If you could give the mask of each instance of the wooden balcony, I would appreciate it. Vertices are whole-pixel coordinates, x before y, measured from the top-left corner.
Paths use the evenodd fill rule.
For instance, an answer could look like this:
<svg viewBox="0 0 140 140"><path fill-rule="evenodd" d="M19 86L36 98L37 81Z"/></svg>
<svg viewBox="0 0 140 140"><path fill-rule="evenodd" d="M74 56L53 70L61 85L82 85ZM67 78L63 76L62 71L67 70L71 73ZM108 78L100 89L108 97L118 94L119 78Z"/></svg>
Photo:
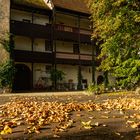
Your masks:
<svg viewBox="0 0 140 140"><path fill-rule="evenodd" d="M11 20L10 28L10 32L16 35L19 35L31 37L42 38L46 38L50 39L51 35L51 26L50 24L46 24L46 26L42 25L29 23L21 21L19 21Z"/></svg>
<svg viewBox="0 0 140 140"><path fill-rule="evenodd" d="M28 51L18 50L14 50L14 52L13 57L16 62L21 62L38 63L49 63L51 64L55 62L54 59L54 53L48 52L36 52ZM91 55L83 54L76 54L64 52L56 52L56 63L59 64L64 64L77 65L81 64L82 65L91 65L92 63L92 57Z"/></svg>
<svg viewBox="0 0 140 140"><path fill-rule="evenodd" d="M57 52L56 54L56 58L70 59L74 59L79 60L79 59L84 60L92 61L92 55L86 54L80 54L80 57L79 54L67 53L61 52Z"/></svg>
<svg viewBox="0 0 140 140"><path fill-rule="evenodd" d="M79 33L79 31L77 27L68 26L59 24L56 24L55 27L56 30L60 31L71 32L75 33ZM91 35L92 32L90 31L92 30L81 28L80 29L80 34Z"/></svg>
<svg viewBox="0 0 140 140"><path fill-rule="evenodd" d="M53 53L43 52L36 52L28 51L18 50L14 50L14 54L13 56L15 61L20 62L28 62L32 63L30 62L35 63L53 63L54 59L54 55Z"/></svg>
<svg viewBox="0 0 140 140"><path fill-rule="evenodd" d="M79 32L80 34L80 41L84 43L90 43L91 41L91 32L92 34L91 30L80 28L80 32L79 29L77 27L73 27L59 24L56 24L55 27L55 34L54 32L55 36L55 40L56 39L62 40L60 39L71 41L78 41L79 39Z"/></svg>
<svg viewBox="0 0 140 140"><path fill-rule="evenodd" d="M36 24L20 21L11 20L10 28L10 32L16 35L26 36L36 38L44 38L51 39L52 32L52 28L51 24L42 25ZM54 34L53 38L57 40L61 40L72 41L78 42L79 38L79 32L80 34L80 41L83 43L90 43L91 41L91 30L83 29L81 27L80 32L78 28L69 26L56 24L54 27Z"/></svg>
<svg viewBox="0 0 140 140"><path fill-rule="evenodd" d="M79 55L78 54L68 53L61 52L57 52L56 54L56 58L60 59L58 58L65 59L73 59L78 60L79 59Z"/></svg>
<svg viewBox="0 0 140 140"><path fill-rule="evenodd" d="M81 60L85 60L92 61L92 55L82 54L81 53L80 58Z"/></svg>
<svg viewBox="0 0 140 140"><path fill-rule="evenodd" d="M59 64L65 64L80 65L78 64L85 65L91 65L92 63L92 55L84 54L79 54L81 55L77 54L62 52L57 52L56 55L56 62Z"/></svg>

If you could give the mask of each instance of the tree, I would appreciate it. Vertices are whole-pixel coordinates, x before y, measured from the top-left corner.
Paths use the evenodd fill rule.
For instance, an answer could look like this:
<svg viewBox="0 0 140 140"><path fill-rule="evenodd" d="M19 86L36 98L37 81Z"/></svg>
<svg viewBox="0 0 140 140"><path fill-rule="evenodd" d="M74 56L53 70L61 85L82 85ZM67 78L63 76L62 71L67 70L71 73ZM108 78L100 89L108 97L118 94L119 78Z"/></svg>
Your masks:
<svg viewBox="0 0 140 140"><path fill-rule="evenodd" d="M101 53L98 58L102 58L101 66L100 64L99 68L105 72L109 71L112 75L116 77L117 81L117 83L123 87L132 87L136 85L140 80L140 1L138 0L88 0L88 5L91 12L91 19L93 23L93 33L92 38L97 39L99 44L101 42L103 43L100 45Z"/></svg>

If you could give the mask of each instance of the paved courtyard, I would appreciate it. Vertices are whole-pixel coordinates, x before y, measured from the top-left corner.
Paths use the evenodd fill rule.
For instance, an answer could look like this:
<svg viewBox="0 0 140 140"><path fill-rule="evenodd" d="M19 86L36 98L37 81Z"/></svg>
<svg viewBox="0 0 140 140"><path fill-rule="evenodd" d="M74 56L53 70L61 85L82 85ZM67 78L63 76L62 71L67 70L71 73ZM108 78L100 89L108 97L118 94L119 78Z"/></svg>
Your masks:
<svg viewBox="0 0 140 140"><path fill-rule="evenodd" d="M63 140L119 140L140 140L140 95L130 94L110 94L96 95L89 96L85 95L81 92L68 92L64 93L37 93L5 94L0 94L0 132L4 131L4 127L7 126L12 130L11 134L0 135L0 139L32 139ZM38 109L40 114L38 116ZM31 119L34 115L34 117L31 121Z"/></svg>

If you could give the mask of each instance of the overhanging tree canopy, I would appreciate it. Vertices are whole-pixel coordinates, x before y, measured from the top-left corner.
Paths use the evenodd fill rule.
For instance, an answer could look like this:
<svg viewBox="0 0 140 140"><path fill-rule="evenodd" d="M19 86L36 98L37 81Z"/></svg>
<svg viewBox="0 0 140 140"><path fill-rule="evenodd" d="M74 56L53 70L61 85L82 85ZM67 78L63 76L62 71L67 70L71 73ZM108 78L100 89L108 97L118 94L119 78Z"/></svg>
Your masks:
<svg viewBox="0 0 140 140"><path fill-rule="evenodd" d="M99 58L103 58L103 60L99 68L103 70L104 71L110 71L118 80L118 84L119 84L124 87L127 86L131 87L137 84L140 80L140 1L138 0L89 0L89 1L88 5L92 14L91 19L93 22L93 33L92 37L98 39L98 42L103 42L100 47L101 49L101 53L99 57Z"/></svg>

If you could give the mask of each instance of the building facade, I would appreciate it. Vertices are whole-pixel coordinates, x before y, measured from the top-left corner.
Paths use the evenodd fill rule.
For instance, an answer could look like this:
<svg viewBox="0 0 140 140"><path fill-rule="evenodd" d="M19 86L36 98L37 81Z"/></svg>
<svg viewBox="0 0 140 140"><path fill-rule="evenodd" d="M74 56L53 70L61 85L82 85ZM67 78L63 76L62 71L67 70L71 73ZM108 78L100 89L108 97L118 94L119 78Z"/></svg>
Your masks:
<svg viewBox="0 0 140 140"><path fill-rule="evenodd" d="M99 84L103 82L103 72L100 72L94 69L100 63L96 61L96 46L94 41L91 41L91 35L92 31L90 22L89 18L90 14L83 0L70 0L66 2L65 0L52 0L54 1L46 0L38 0L38 3L34 0L31 1L27 0L11 0L10 13L10 32L13 36L13 40L15 48L14 49L13 59L14 59L16 70L13 86L13 90L17 91L20 90L29 90L33 89L40 90L50 90L54 89L52 82L50 78L50 73L51 69L56 69L64 72L65 74L64 78L57 84L57 90L77 90L78 83L79 81L78 76L80 71L81 79L80 78L81 85L81 89L85 89L88 85L94 82Z"/></svg>

